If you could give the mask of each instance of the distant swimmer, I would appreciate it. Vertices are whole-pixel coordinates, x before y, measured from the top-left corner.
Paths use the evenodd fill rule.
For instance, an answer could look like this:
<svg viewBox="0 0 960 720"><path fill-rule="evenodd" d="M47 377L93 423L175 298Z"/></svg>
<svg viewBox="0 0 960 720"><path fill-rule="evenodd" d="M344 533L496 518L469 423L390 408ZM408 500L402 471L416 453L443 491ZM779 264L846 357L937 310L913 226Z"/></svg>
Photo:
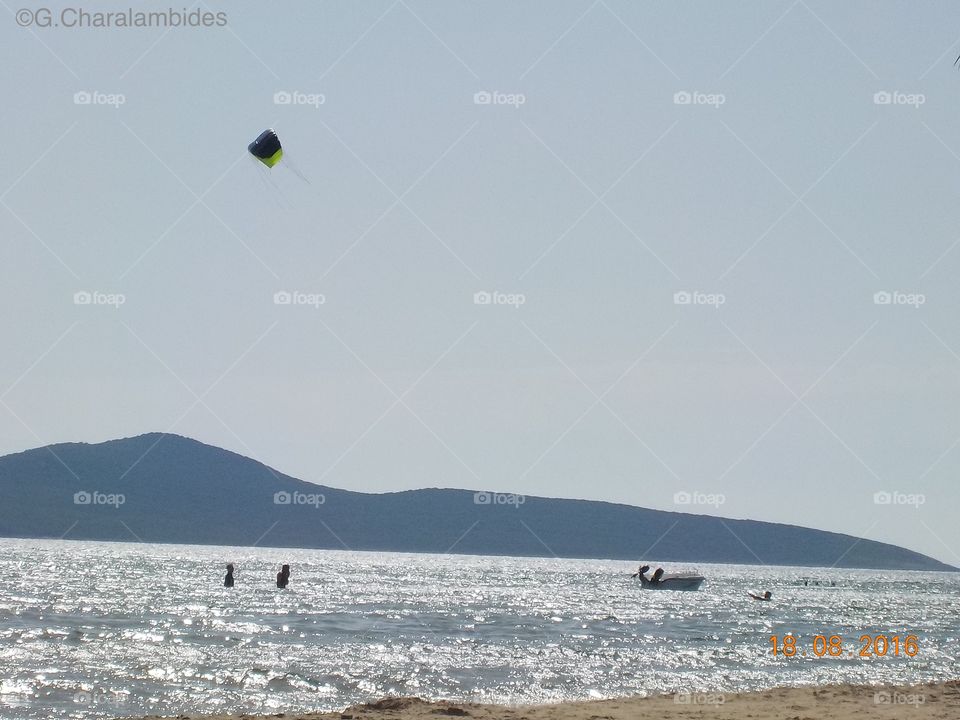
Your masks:
<svg viewBox="0 0 960 720"><path fill-rule="evenodd" d="M634 578L638 578L645 581L646 580L645 573L650 569L650 565L643 565L639 567L638 572L634 573L631 577Z"/></svg>
<svg viewBox="0 0 960 720"><path fill-rule="evenodd" d="M286 588L289 582L290 572L290 566L287 564L283 564L281 570L277 575L276 583L278 588Z"/></svg>
<svg viewBox="0 0 960 720"><path fill-rule="evenodd" d="M224 587L231 588L234 586L234 565L230 562L226 567L227 571L224 580Z"/></svg>
<svg viewBox="0 0 960 720"><path fill-rule="evenodd" d="M656 584L660 582L662 577L664 573L664 569L660 566L654 573L650 581L651 583Z"/></svg>
<svg viewBox="0 0 960 720"><path fill-rule="evenodd" d="M766 591L761 597L752 593L747 593L752 599L760 601L771 601L772 597L772 593L770 591Z"/></svg>

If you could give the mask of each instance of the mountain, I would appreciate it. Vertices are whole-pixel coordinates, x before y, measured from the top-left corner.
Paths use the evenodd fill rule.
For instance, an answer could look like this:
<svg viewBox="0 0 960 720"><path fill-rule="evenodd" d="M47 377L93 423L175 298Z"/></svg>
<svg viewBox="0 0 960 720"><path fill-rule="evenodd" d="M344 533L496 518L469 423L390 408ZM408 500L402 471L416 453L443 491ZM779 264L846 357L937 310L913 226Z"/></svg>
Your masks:
<svg viewBox="0 0 960 720"><path fill-rule="evenodd" d="M694 562L801 565L891 569L954 570L933 558L893 545L789 525L661 511L605 502L499 495L452 489L429 489L380 494L367 494L320 486L286 476L257 461L177 435L154 433L96 444L74 443L58 444L0 457L0 536L179 543L528 556L548 556Z"/></svg>

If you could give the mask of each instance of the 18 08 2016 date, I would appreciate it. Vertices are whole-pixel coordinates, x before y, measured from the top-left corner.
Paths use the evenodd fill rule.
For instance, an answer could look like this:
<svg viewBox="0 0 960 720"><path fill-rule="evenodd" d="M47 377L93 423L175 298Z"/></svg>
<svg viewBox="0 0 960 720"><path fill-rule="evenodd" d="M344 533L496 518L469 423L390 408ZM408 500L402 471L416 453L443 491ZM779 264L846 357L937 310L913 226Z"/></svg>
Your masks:
<svg viewBox="0 0 960 720"><path fill-rule="evenodd" d="M769 638L772 655L788 657L859 657L864 658L894 656L899 657L915 657L919 652L919 638L915 635L903 635L864 634L859 636L857 652L844 646L844 637L837 635L813 635L808 648L804 647L801 637L790 634L782 636L773 634Z"/></svg>

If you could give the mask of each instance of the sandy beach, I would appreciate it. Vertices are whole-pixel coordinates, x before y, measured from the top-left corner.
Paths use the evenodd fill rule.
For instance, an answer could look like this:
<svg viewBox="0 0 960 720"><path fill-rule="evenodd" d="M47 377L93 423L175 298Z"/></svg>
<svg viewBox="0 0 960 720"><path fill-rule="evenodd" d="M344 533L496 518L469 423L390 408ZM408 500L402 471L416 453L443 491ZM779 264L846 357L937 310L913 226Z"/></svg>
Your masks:
<svg viewBox="0 0 960 720"><path fill-rule="evenodd" d="M913 686L862 686L840 685L817 688L779 688L760 692L735 694L703 693L527 706L506 706L451 702L429 702L416 698L386 698L376 702L348 707L341 712L319 713L287 713L264 716L242 715L179 715L177 720L251 720L255 717L270 717L288 720L434 720L445 717L465 717L477 720L683 720L703 718L713 720L846 720L865 718L880 720L907 718L953 720L960 717L960 680Z"/></svg>

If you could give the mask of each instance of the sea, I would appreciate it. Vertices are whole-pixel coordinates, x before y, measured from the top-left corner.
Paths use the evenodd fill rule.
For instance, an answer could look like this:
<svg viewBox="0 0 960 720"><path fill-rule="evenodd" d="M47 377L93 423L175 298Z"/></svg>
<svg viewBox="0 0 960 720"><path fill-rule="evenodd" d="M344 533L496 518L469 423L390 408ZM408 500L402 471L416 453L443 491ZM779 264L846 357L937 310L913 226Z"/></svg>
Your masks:
<svg viewBox="0 0 960 720"><path fill-rule="evenodd" d="M911 683L960 678L960 574L703 564L696 568L707 579L699 592L649 591L630 578L640 560L670 571L691 568L646 557L631 563L613 561L0 539L0 716L6 720L131 717L188 713L269 713L338 709L392 695L518 704L670 693L694 699L745 690L838 683ZM289 588L278 590L274 578L282 562L292 565ZM222 587L227 562L235 563L235 588ZM746 593L772 591L772 602L752 601ZM783 655L787 635L793 637L793 655Z"/></svg>

